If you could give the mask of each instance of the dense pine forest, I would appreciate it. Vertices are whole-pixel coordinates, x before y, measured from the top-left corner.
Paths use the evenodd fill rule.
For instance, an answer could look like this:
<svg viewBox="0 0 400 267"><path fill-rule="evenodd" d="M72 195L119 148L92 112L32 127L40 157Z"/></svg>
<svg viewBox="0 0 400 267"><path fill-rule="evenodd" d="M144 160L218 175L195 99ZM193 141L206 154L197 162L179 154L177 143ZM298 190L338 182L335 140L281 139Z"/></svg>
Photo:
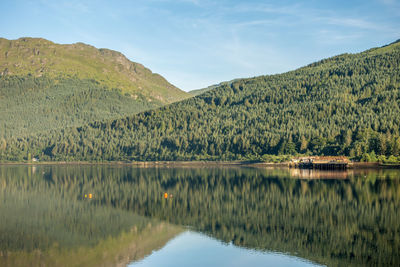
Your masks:
<svg viewBox="0 0 400 267"><path fill-rule="evenodd" d="M85 126L28 135L23 137L3 138L0 142L0 159L14 161L29 160L34 157L44 160L85 160L94 161L135 160L265 160L271 155L318 154L323 155L347 155L357 160L372 161L382 159L394 162L399 161L400 145L400 43L396 42L390 45L373 49L357 54L345 54L320 61L294 71L278 75L264 76L239 80L221 86L195 97L157 109L115 120L93 122Z"/></svg>

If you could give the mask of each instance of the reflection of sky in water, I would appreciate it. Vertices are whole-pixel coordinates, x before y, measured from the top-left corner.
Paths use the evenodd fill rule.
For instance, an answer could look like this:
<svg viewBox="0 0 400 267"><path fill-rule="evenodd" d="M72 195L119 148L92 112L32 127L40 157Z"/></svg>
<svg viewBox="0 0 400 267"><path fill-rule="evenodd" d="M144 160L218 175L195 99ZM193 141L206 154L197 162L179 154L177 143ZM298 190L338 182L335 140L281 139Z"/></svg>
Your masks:
<svg viewBox="0 0 400 267"><path fill-rule="evenodd" d="M156 267L163 266L199 266L203 267L208 266L227 266L231 267L236 266L277 266L281 267L294 266L319 266L299 258L278 253L264 252L237 247L231 244L227 245L203 234L187 231L174 239L167 243L167 245L158 251L154 251L151 255L140 261L129 264L130 267L145 266L152 266Z"/></svg>

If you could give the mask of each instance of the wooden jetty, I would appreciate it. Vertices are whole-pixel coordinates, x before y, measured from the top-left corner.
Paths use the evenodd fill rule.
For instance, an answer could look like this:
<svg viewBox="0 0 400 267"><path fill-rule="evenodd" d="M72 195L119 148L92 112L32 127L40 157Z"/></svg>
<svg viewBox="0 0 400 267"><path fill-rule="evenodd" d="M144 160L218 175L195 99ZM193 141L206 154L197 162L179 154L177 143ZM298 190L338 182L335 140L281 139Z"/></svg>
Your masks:
<svg viewBox="0 0 400 267"><path fill-rule="evenodd" d="M295 158L291 160L290 166L292 167L306 169L310 169L331 170L344 170L348 168L350 163L350 162L347 157L341 156L311 156L309 157L305 157Z"/></svg>

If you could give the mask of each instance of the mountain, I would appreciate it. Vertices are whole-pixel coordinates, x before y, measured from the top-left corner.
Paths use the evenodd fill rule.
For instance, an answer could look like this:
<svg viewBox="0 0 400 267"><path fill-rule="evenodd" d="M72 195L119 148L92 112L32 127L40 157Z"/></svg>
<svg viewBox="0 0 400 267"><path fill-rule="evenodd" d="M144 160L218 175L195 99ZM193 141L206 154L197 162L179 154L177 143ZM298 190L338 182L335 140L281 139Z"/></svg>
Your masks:
<svg viewBox="0 0 400 267"><path fill-rule="evenodd" d="M55 266L59 267L66 266L127 266L130 262L139 260L164 246L171 239L186 229L134 214L132 210L124 210L119 207L100 203L94 188L89 188L95 197L89 201L84 198L82 190L89 190L88 186L72 181L89 175L91 182L98 181L99 176L95 175L99 169L87 166L82 168L70 167L67 172L53 166L39 166L34 168L21 166L17 168L1 168L0 175L0 196L1 200L0 211L0 234L1 238L0 247L0 266ZM113 181L113 189L117 188L115 178L120 178L120 170L111 170L107 167L103 166L100 177L109 181ZM21 238L14 238L17 234ZM65 173L70 177L66 179Z"/></svg>
<svg viewBox="0 0 400 267"><path fill-rule="evenodd" d="M95 120L118 118L181 100L190 96L166 81L162 76L153 73L142 65L130 61L121 53L106 49L98 49L92 46L81 43L63 45L39 38L21 38L17 40L8 40L0 37L0 109L2 113L0 120L0 136L19 136L37 132L44 129L51 129L82 125Z"/></svg>
<svg viewBox="0 0 400 267"><path fill-rule="evenodd" d="M264 159L270 155L291 155L299 153L327 155L345 155L361 160L376 160L376 155L391 156L390 161L397 161L400 150L400 43L394 43L387 46L368 50L357 54L345 54L322 60L299 69L284 74L263 76L235 81L230 85L224 85L192 98L157 109L120 119L93 123L79 128L69 128L62 131L54 131L46 135L32 135L18 140L12 138L0 140L0 159L5 160L22 160L34 156L44 160L209 160Z"/></svg>
<svg viewBox="0 0 400 267"><path fill-rule="evenodd" d="M170 103L189 97L186 93L180 90L166 81L162 76L153 73L142 65L138 63L132 62L119 52L107 49L98 49L92 46L81 43L63 45L39 38L21 38L17 40L8 40L0 37L0 75L12 75L23 76L31 74L36 77L39 77L46 74L50 77L75 77L79 79L92 79L111 89L115 88L119 90L123 93L128 93L135 97L143 96L150 100L157 100L163 103Z"/></svg>

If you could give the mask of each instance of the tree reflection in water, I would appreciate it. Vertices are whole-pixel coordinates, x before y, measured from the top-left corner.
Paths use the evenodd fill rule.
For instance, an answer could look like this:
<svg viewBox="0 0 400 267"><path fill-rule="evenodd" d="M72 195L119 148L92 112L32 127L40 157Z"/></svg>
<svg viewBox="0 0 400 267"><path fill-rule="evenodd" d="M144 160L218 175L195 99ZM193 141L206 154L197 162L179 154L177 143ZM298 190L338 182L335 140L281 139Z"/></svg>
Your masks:
<svg viewBox="0 0 400 267"><path fill-rule="evenodd" d="M92 233L91 242L95 243L105 238L104 234L89 232L104 223L119 226L105 232L109 235L123 231L125 219L135 214L166 221L173 224L187 226L229 243L245 247L289 253L331 266L363 266L367 265L396 266L400 265L400 206L400 170L384 170L356 171L348 173L314 173L310 176L300 175L286 169L202 168L135 168L119 166L97 166L0 166L1 202L10 202L10 195L42 195L50 203L59 197L68 203L65 209L75 206L83 205L88 209L104 210L92 228L83 225L75 217L65 221L63 229L81 228L82 233ZM9 226L3 216L0 220L1 250L23 249L9 240L20 232L17 225ZM56 204L45 204L49 212L61 212ZM116 223L110 222L109 215L113 212L119 213ZM84 193L93 193L93 199L86 201ZM27 239L27 233L23 233L20 240ZM174 196L165 199L164 192ZM39 246L43 240L39 240L33 246Z"/></svg>

